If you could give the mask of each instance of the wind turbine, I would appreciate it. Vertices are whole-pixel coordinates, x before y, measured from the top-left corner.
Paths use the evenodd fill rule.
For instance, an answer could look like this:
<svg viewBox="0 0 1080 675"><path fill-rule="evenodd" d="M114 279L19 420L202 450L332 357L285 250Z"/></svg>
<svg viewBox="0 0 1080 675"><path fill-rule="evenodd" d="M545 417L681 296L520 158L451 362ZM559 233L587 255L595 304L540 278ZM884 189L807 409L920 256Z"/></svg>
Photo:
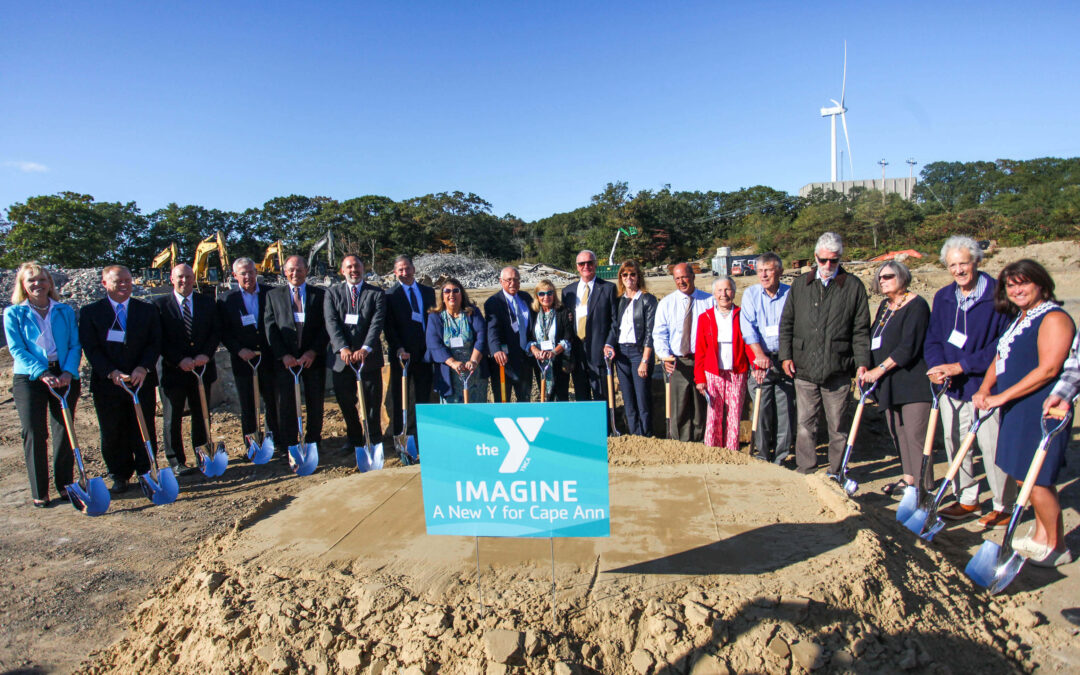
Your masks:
<svg viewBox="0 0 1080 675"><path fill-rule="evenodd" d="M844 106L846 87L846 67L847 53L845 40L844 45L844 58L841 100L829 99L835 107L824 107L819 110L822 117L831 117L831 181L837 182L837 157L836 134L836 116L839 115L842 123L847 149L848 158L853 178L854 178L853 166L845 114L848 109Z"/></svg>

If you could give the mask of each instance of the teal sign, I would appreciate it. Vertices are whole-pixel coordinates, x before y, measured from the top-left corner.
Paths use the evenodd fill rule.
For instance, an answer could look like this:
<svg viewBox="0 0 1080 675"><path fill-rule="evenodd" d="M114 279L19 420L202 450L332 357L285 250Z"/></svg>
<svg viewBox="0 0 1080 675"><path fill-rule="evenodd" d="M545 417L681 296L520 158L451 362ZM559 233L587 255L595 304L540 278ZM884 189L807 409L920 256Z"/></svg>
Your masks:
<svg viewBox="0 0 1080 675"><path fill-rule="evenodd" d="M428 534L500 537L605 537L610 535L610 520L605 402L559 402L553 403L417 405L417 430L421 451L421 473L426 526Z"/></svg>

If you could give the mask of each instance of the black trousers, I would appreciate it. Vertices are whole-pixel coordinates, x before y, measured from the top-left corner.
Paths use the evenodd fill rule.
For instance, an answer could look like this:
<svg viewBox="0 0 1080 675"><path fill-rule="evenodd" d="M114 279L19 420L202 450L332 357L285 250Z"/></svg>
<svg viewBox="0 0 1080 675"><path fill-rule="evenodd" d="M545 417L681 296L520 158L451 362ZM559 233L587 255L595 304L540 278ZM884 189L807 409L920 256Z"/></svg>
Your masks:
<svg viewBox="0 0 1080 675"><path fill-rule="evenodd" d="M251 368L242 362L239 368L233 367L234 380L241 409L241 420L242 434L249 435L257 431L256 411L254 403L254 381ZM276 376L272 365L264 364L258 368L260 396L262 400L262 407L265 417L264 421L265 429L273 434L276 439L279 434Z"/></svg>
<svg viewBox="0 0 1080 675"><path fill-rule="evenodd" d="M625 416L630 434L642 436L652 436L652 410L651 381L654 363L649 364L646 377L642 378L637 372L644 353L635 344L620 343L615 360L615 365L623 395Z"/></svg>
<svg viewBox="0 0 1080 675"><path fill-rule="evenodd" d="M302 370L299 376L303 399L304 425L304 443L321 443L321 438L323 422L326 372L325 364L319 364ZM279 426L281 433L280 440L275 439L275 446L285 449L289 446L298 445L300 432L296 413L296 402L293 374L280 363L277 367L276 378ZM284 453L281 458L287 458Z"/></svg>
<svg viewBox="0 0 1080 675"><path fill-rule="evenodd" d="M165 456L170 466L174 467L186 464L186 454L184 448L182 434L182 421L186 404L190 411L190 437L193 453L195 447L207 443L206 427L198 391L198 380L193 373L182 372L183 386L162 387L163 438ZM209 404L210 382L204 381L204 390Z"/></svg>
<svg viewBox="0 0 1080 675"><path fill-rule="evenodd" d="M576 339L572 343L572 379L574 384L575 396L576 401L606 401L603 385L604 378L601 374L602 364L599 370L594 370L588 362L588 358L581 341Z"/></svg>
<svg viewBox="0 0 1080 675"><path fill-rule="evenodd" d="M409 365L409 377L412 384L414 404L430 403L432 395L433 368L432 364L419 361L419 356L414 356ZM401 434L402 421L401 382L402 370L400 364L395 357L391 357L388 385L390 392L392 426L395 434ZM415 406L410 409L409 420L409 435L416 435Z"/></svg>
<svg viewBox="0 0 1080 675"><path fill-rule="evenodd" d="M355 373L349 366L340 372L333 371L332 380L335 394L345 422L350 446L357 447L365 445L363 429L358 410L357 380ZM361 370L361 381L364 392L366 411L372 443L379 443L382 439L380 403L382 399L382 389L381 368L369 368Z"/></svg>
<svg viewBox="0 0 1080 675"><path fill-rule="evenodd" d="M150 462L139 429L131 396L122 389L109 383L102 386L102 390L92 395L99 426L103 458L112 477L119 480L131 480L135 473L144 474L150 470ZM152 451L156 454L157 446L155 419L156 396L154 387L143 387L139 392L140 406L143 412Z"/></svg>
<svg viewBox="0 0 1080 675"><path fill-rule="evenodd" d="M74 457L63 420L60 403L49 391L49 387L39 380L31 380L25 374L14 374L12 392L20 422L26 466L33 500L45 500L49 498L49 487L48 434L52 436L52 468L54 485L58 493L73 481ZM73 416L80 390L80 383L77 379L71 381L68 402ZM48 431L46 425L48 419Z"/></svg>
<svg viewBox="0 0 1080 675"><path fill-rule="evenodd" d="M675 370L670 376L673 423L675 436L678 440L686 442L702 442L704 438L707 408L704 397L696 390L694 379L694 356L685 357L677 356Z"/></svg>

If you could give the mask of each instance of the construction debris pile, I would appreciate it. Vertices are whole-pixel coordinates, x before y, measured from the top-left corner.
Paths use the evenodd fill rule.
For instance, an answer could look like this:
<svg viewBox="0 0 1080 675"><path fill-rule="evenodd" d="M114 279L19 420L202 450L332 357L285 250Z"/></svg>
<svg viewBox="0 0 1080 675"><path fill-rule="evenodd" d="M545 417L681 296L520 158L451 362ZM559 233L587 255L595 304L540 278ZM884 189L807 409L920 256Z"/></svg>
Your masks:
<svg viewBox="0 0 1080 675"><path fill-rule="evenodd" d="M62 301L77 309L85 305L105 297L105 290L101 284L101 268L48 268ZM0 309L11 305L11 297L14 287L17 270L0 270ZM133 296L138 297L149 294L149 290L137 285L133 289Z"/></svg>
<svg viewBox="0 0 1080 675"><path fill-rule="evenodd" d="M465 255L436 253L418 256L413 260L417 279L426 284L432 284L445 277L454 277L467 289L498 287L500 268L494 263L488 260L471 258ZM574 278L574 276L543 263L523 263L518 267L523 286L534 285L542 279L556 280ZM383 276L383 287L389 287L396 283L393 273Z"/></svg>

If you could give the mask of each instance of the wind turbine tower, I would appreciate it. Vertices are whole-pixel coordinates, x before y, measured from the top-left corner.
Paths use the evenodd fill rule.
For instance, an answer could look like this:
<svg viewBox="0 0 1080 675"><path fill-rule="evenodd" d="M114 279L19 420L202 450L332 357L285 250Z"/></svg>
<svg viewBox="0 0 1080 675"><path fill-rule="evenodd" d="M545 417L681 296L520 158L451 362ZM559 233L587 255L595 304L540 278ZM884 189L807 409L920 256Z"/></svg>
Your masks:
<svg viewBox="0 0 1080 675"><path fill-rule="evenodd" d="M853 166L845 114L848 109L844 106L846 87L846 67L847 53L845 40L844 45L844 55L842 85L841 97L839 101L832 99L833 107L824 107L819 110L822 117L831 117L831 152L830 156L831 166L831 181L837 182L837 154L836 131L836 116L840 117L844 133L849 164L854 179Z"/></svg>

